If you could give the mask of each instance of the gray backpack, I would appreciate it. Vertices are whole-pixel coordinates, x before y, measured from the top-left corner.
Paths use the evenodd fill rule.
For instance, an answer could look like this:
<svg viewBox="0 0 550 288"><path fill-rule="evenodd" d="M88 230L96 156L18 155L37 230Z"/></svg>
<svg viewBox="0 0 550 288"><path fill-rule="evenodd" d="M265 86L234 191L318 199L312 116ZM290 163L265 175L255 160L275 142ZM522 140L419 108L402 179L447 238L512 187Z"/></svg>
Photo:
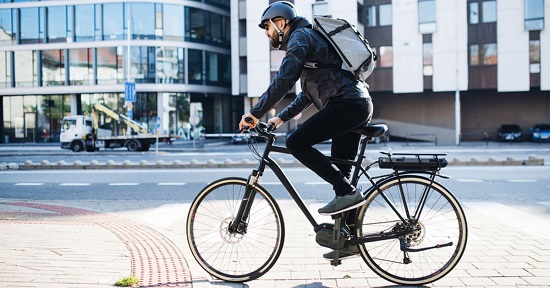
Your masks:
<svg viewBox="0 0 550 288"><path fill-rule="evenodd" d="M314 16L314 30L316 30L326 38L336 50L343 62L341 67L330 67L335 65L312 62L306 62L304 68L336 68L348 71L358 80L365 82L372 72L374 68L374 64L378 57L372 50L368 42L359 32L354 26L344 19L334 18L330 16Z"/></svg>

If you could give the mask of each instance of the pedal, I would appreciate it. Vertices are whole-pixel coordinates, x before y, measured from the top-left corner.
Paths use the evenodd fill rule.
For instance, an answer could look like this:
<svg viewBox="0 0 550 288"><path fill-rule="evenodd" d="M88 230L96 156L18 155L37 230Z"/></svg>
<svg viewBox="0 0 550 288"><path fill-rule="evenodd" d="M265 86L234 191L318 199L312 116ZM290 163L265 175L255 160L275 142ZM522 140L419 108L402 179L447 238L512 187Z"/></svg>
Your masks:
<svg viewBox="0 0 550 288"><path fill-rule="evenodd" d="M334 252L334 257L331 261L331 265L333 266L337 266L341 264L342 264L342 262L339 258L339 252L340 251L336 250Z"/></svg>
<svg viewBox="0 0 550 288"><path fill-rule="evenodd" d="M334 261L336 260L331 260L330 263L331 265L336 267L337 266L342 264L342 261L340 260Z"/></svg>

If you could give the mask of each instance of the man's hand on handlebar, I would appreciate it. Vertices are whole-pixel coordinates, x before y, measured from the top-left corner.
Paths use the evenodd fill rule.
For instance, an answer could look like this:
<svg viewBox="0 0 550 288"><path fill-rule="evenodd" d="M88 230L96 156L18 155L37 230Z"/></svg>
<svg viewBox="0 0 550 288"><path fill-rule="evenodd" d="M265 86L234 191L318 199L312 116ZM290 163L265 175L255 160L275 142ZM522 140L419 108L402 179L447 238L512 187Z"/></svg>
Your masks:
<svg viewBox="0 0 550 288"><path fill-rule="evenodd" d="M271 118L268 120L268 124L272 124L274 126L273 130L277 129L284 121L280 118L276 116L276 117Z"/></svg>
<svg viewBox="0 0 550 288"><path fill-rule="evenodd" d="M245 127L249 127L250 129L254 128L258 124L259 120L251 114L249 113L243 115L239 124L239 127L240 131L243 131Z"/></svg>

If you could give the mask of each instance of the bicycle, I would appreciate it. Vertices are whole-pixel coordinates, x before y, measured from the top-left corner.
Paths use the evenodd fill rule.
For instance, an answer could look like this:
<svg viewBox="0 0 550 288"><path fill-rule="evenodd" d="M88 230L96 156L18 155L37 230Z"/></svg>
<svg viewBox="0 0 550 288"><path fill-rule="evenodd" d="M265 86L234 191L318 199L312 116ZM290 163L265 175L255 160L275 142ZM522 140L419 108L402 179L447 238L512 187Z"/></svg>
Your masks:
<svg viewBox="0 0 550 288"><path fill-rule="evenodd" d="M281 168L270 156L271 152L289 153L285 146L274 145L276 136L271 125L261 122L250 132L267 140L262 155L254 145L248 145L259 161L258 167L252 171L248 179L236 177L223 178L208 184L195 198L188 214L186 232L190 250L201 267L214 277L231 282L243 282L253 280L267 273L276 262L282 251L285 235L283 216L275 198L259 183L267 166L271 169L314 228L317 244L335 250L331 264L336 266L342 263L337 250L357 244L359 253L368 266L379 276L393 283L404 285L423 285L437 280L448 274L457 265L465 250L467 239L467 225L464 213L458 201L444 186L435 181L435 177L450 178L439 172L448 164L443 154L396 154L381 152L383 156L368 165L362 165L368 141L385 133L388 126L381 124L359 127L353 132L363 134L356 159L348 160L331 158L332 163L346 163L354 167L351 182L356 188L360 178L366 178L372 186L365 191L366 203L355 211L355 225L346 225L344 221L350 211L331 216L335 223L318 224ZM367 173L375 164L381 169L391 169L389 173L379 176L371 176Z"/></svg>

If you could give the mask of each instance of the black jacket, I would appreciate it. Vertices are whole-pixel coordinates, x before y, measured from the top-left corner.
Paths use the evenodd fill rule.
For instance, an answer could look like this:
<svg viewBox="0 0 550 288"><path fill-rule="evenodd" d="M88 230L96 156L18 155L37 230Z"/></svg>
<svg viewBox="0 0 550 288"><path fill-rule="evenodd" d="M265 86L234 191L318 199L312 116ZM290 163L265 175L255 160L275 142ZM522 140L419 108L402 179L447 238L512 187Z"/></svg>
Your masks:
<svg viewBox="0 0 550 288"><path fill-rule="evenodd" d="M344 99L354 99L370 97L365 83L354 79L349 73L343 70L331 68L304 68L305 62L314 62L326 64L337 67L341 67L342 61L332 46L318 33L314 30L307 19L300 17L292 22L290 30L284 37L280 49L286 51L286 55L283 59L279 70L257 104L251 108L250 113L257 118L261 118L278 103L293 86L297 80L301 79L302 92L298 94L292 103L277 115L286 122L313 104L316 108L321 109L330 98L337 97Z"/></svg>

